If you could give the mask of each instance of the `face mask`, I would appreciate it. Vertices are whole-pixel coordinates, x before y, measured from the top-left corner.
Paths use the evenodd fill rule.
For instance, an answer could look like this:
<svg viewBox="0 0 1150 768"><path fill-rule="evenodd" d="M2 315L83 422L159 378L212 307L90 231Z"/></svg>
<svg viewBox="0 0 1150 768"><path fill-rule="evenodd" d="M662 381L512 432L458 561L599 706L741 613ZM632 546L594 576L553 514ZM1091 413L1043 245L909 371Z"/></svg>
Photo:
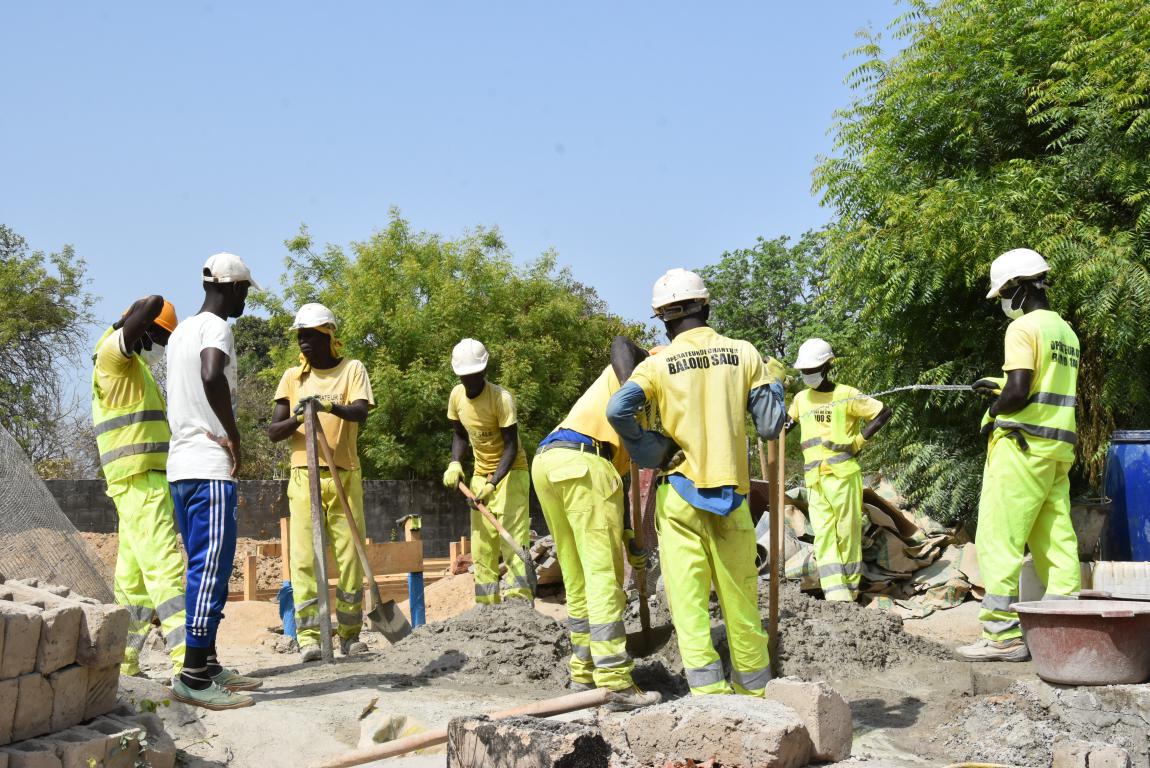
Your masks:
<svg viewBox="0 0 1150 768"><path fill-rule="evenodd" d="M822 384L825 379L824 374L820 371L817 372L801 374L802 381L807 386L811 388L816 388Z"/></svg>
<svg viewBox="0 0 1150 768"><path fill-rule="evenodd" d="M163 362L165 358L165 351L163 347L154 344L149 348L143 349L139 352L140 356L149 367L154 369L160 366Z"/></svg>
<svg viewBox="0 0 1150 768"><path fill-rule="evenodd" d="M1024 316L1024 311L1021 305L1025 295L1024 286L1019 285L1010 298L1001 298L1001 303L1002 311L1008 319L1014 320ZM1017 302L1017 307L1014 306Z"/></svg>

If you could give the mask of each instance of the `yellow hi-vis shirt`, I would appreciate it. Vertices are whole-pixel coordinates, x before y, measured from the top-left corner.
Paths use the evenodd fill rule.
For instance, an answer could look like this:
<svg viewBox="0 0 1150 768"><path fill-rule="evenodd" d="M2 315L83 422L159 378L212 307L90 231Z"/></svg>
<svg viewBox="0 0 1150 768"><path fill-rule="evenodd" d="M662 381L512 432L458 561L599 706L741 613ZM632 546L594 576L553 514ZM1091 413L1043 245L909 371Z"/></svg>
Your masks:
<svg viewBox="0 0 1150 768"><path fill-rule="evenodd" d="M450 393L447 412L448 419L461 422L467 432L473 452L475 464L474 475L486 476L494 473L499 465L504 447L501 429L517 424L517 416L514 398L510 392L491 382L486 382L483 391L473 400L468 398L463 384L456 385ZM518 450L512 469L529 469L521 435Z"/></svg>
<svg viewBox="0 0 1150 768"><path fill-rule="evenodd" d="M606 418L606 410L609 399L621 386L612 367L607 366L601 374L576 402L567 416L556 429L569 429L590 437L600 443L610 444L614 450L612 462L617 471L622 475L628 473L630 468L630 458L619 437Z"/></svg>
<svg viewBox="0 0 1150 768"><path fill-rule="evenodd" d="M1018 430L1024 433L1031 454L1064 462L1073 462L1076 440L1076 387L1080 354L1079 340L1069 324L1055 312L1048 310L1035 310L1011 322L1006 331L1004 372L1023 369L1033 371L1028 404L1018 412L998 415L995 420L996 432Z"/></svg>
<svg viewBox="0 0 1150 768"><path fill-rule="evenodd" d="M375 406L370 381L364 365L358 360L344 358L335 367L328 369L313 368L301 377L302 365L289 368L282 376L273 399L288 401L289 410L293 411L302 398L313 395L338 405L348 405L358 400L367 400L370 409ZM357 444L359 424L322 411L318 415L326 440L332 448L337 468L351 470L359 469ZM291 467L307 467L307 458L304 428L300 427L291 437ZM319 460L320 466L328 466L321 453Z"/></svg>
<svg viewBox="0 0 1150 768"><path fill-rule="evenodd" d="M837 383L829 393L810 388L804 389L794 398L788 409L788 415L799 423L801 444L804 452L804 474L816 473L810 479L818 475L833 474L841 477L859 471L859 465L850 457L854 452L842 448L862 432L860 421L874 419L883 409L883 402L861 394L856 388ZM828 444L839 446L833 449Z"/></svg>
<svg viewBox="0 0 1150 768"><path fill-rule="evenodd" d="M722 336L708 326L681 332L658 356L648 358L638 365L629 380L641 387L648 400L655 403L665 432L684 450L685 461L675 470L690 479L697 488L735 487L737 493L745 495L749 492L749 475L746 451L746 426L748 414L748 397L751 390L770 384L761 355L751 343Z"/></svg>

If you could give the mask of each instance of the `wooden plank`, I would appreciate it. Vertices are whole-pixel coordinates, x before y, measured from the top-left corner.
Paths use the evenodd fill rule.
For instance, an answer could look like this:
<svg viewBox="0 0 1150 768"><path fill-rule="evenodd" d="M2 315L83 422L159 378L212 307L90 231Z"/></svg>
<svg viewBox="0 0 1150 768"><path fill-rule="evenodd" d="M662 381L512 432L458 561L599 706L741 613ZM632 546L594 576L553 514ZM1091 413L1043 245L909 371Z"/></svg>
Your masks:
<svg viewBox="0 0 1150 768"><path fill-rule="evenodd" d="M396 575L384 577L376 577L383 600L393 599L399 602L407 600L408 595L407 590L406 574L400 576ZM253 599L257 601L273 601L277 598L278 590L257 590ZM227 601L232 602L246 600L244 591L235 591L228 594ZM434 574L425 574L425 585L429 585L441 579L443 575L438 573ZM329 582L329 595L334 606L336 582Z"/></svg>
<svg viewBox="0 0 1150 768"><path fill-rule="evenodd" d="M267 557L272 558L281 556L281 545L278 543L273 543L269 544L265 544L257 545L257 554L261 557Z"/></svg>
<svg viewBox="0 0 1150 768"><path fill-rule="evenodd" d="M250 554L245 559L243 572L244 574L244 586L243 591L245 600L254 600L258 589L258 555Z"/></svg>
<svg viewBox="0 0 1150 768"><path fill-rule="evenodd" d="M419 572L424 570L423 557L423 541L417 541L374 543L366 547L368 559L376 575L405 574L411 572ZM339 573L335 563L329 551L327 561L329 573Z"/></svg>

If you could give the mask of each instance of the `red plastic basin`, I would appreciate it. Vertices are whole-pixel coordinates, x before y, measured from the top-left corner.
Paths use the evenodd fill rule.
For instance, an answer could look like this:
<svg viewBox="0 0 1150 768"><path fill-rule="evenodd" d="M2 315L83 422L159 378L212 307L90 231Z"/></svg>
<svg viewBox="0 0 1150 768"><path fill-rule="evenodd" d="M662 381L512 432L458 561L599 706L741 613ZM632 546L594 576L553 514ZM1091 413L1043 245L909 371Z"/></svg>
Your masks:
<svg viewBox="0 0 1150 768"><path fill-rule="evenodd" d="M1011 608L1019 613L1026 641L1039 676L1048 682L1071 685L1139 684L1150 680L1150 602L1103 600L1057 600L1015 603Z"/></svg>

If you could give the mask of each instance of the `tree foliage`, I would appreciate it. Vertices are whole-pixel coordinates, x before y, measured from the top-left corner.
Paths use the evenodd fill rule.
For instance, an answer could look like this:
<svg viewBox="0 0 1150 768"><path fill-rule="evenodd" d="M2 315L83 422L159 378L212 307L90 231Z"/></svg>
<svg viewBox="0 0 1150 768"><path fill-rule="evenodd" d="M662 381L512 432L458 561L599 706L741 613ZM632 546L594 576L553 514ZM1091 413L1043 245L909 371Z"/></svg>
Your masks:
<svg viewBox="0 0 1150 768"><path fill-rule="evenodd" d="M0 421L11 432L35 465L41 465L49 474L68 474L66 463L70 446L69 435L78 423L87 420L86 402L82 407L67 396L60 373L77 360L84 344L86 328L93 322L91 308L93 300L85 288L85 264L68 245L58 253L29 252L26 240L7 226L0 224L0 306L5 307L0 317Z"/></svg>
<svg viewBox="0 0 1150 768"><path fill-rule="evenodd" d="M345 355L363 360L368 370L377 405L361 433L360 450L366 476L386 478L437 477L450 456L450 432L446 418L447 395L458 380L450 369L450 349L468 335L485 343L492 354L488 377L516 395L521 440L530 454L537 442L557 424L577 398L607 364L611 339L620 332L645 341L646 329L613 317L592 289L575 281L566 270L557 269L555 254L547 254L525 267L516 266L497 230L479 229L455 240L416 231L394 210L388 226L364 242L353 243L348 250L330 245L317 251L306 228L288 242L288 269L282 297L266 296L263 301L270 314L268 363L257 375L273 386L285 368L297 362L298 349L287 331L296 307L310 301L320 301L336 312ZM238 352L242 361L250 348L246 342Z"/></svg>
<svg viewBox="0 0 1150 768"><path fill-rule="evenodd" d="M936 3L914 0L893 31L909 43L900 54L885 60L877 38L870 38L855 52L864 58L850 76L856 101L837 115L835 156L821 161L813 180L837 218L828 230L829 296L852 312L859 331L855 354L843 362L850 375L874 389L909 382L965 382L1000 369L1005 318L985 297L989 262L1010 247L1032 246L1052 261L1054 307L1075 326L1083 345L1079 390L1079 473L1097 483L1110 431L1116 426L1145 426L1150 418L1150 250L1150 19L1144 0L941 0ZM981 405L968 398L927 399L898 398L891 429L905 465L903 489L946 517L968 513L973 506L985 444L976 435Z"/></svg>

